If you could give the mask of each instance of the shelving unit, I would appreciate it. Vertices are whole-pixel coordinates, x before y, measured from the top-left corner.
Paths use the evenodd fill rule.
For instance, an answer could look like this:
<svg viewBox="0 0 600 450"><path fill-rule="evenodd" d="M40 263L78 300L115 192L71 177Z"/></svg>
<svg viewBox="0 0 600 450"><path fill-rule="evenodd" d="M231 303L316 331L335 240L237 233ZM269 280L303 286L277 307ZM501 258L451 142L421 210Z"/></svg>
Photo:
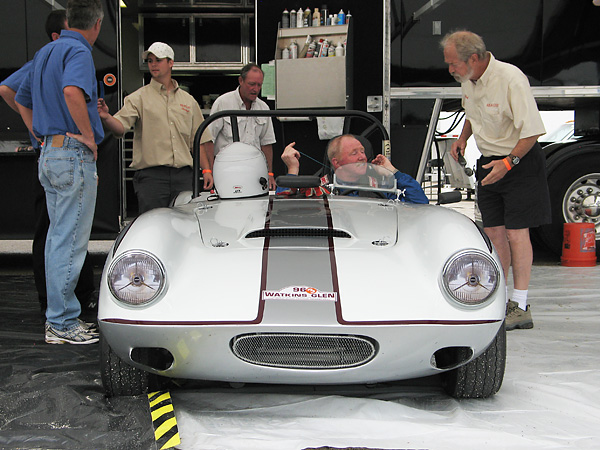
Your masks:
<svg viewBox="0 0 600 450"><path fill-rule="evenodd" d="M300 108L339 108L348 109L352 108L352 63L353 59L352 30L352 23L349 24L330 26L279 29L275 54L276 106L279 109ZM346 49L345 56L286 59L281 59L283 49L287 47L295 40L298 45L298 55L304 46L311 40L319 41L319 39L327 39L334 47L340 42L346 42Z"/></svg>

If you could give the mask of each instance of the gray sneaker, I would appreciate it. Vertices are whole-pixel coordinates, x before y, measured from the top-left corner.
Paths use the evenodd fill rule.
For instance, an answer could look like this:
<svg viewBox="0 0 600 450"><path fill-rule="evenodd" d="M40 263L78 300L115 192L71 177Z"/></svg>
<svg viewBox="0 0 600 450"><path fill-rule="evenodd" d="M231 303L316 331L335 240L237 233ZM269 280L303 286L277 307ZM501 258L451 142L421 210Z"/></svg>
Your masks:
<svg viewBox="0 0 600 450"><path fill-rule="evenodd" d="M526 306L526 310L521 309L516 301L509 300L507 304L506 311L506 316L505 320L506 330L509 331L515 329L530 329L534 326L530 309L530 305Z"/></svg>
<svg viewBox="0 0 600 450"><path fill-rule="evenodd" d="M98 333L93 332L86 328L85 328L79 323L74 327L65 331L58 330L51 325L47 323L45 331L45 342L51 344L61 344L65 343L74 344L91 344L99 341L99 337Z"/></svg>
<svg viewBox="0 0 600 450"><path fill-rule="evenodd" d="M77 320L82 327L82 328L86 329L90 332L98 334L98 328L96 324L91 322L86 322L78 318Z"/></svg>

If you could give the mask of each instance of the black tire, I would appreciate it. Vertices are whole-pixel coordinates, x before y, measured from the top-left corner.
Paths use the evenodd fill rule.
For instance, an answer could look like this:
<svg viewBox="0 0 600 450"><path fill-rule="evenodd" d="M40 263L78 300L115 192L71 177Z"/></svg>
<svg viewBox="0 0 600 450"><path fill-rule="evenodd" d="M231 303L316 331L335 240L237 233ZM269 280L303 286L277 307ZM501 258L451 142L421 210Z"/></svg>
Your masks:
<svg viewBox="0 0 600 450"><path fill-rule="evenodd" d="M570 200L574 198L584 202L593 202L597 193L600 193L600 153L596 152L571 157L560 164L549 174L548 179L552 212L552 224L544 225L532 230L536 238L542 241L550 250L558 255L562 254L563 232L563 225L565 221L565 208L569 217L568 222L590 222L592 218L599 219L597 207L587 208L581 208L582 213L569 212L570 207L578 206ZM600 220L596 224L597 236L600 229ZM593 215L586 215L584 211L589 211ZM583 195L576 194L579 190L583 191ZM597 240L596 251L600 251ZM587 193L588 189L592 192Z"/></svg>
<svg viewBox="0 0 600 450"><path fill-rule="evenodd" d="M505 324L503 323L496 336L488 348L479 357L460 367L442 374L442 384L446 392L451 396L455 398L487 398L497 393L502 384L505 370L506 356L506 333Z"/></svg>
<svg viewBox="0 0 600 450"><path fill-rule="evenodd" d="M160 390L164 387L164 380L160 377L154 374L149 373L134 367L124 362L112 349L101 333L100 337L101 349L101 378L105 391L106 397L129 396L136 396Z"/></svg>

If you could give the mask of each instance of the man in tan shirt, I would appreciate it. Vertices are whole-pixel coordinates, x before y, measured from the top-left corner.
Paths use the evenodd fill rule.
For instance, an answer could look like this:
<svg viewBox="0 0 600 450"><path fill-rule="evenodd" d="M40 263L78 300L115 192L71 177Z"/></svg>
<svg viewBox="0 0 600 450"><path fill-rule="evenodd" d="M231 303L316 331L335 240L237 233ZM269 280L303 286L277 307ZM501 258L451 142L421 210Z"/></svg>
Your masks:
<svg viewBox="0 0 600 450"><path fill-rule="evenodd" d="M109 113L108 108L102 99L98 102L98 111L105 126L117 137L122 137L127 130L134 127L133 159L131 167L137 169L133 181L139 207L140 214L151 209L168 206L171 200L180 192L192 189L193 168L192 148L196 131L204 119L197 101L188 93L181 89L171 75L174 62L174 53L171 47L164 43L155 42L142 54L147 61L152 78L149 84L139 89L125 98L123 108L112 117ZM212 135L208 129L203 134L201 140L201 158L200 165L203 170L204 188L211 189L213 182L207 155L213 155Z"/></svg>
<svg viewBox="0 0 600 450"><path fill-rule="evenodd" d="M459 151L464 154L468 138L473 134L482 155L477 164L477 197L485 231L493 243L499 255L506 278L512 265L514 288L507 306L506 329L511 330L517 328L526 329L534 327L527 299L533 256L529 228L550 223L550 203L543 152L536 139L546 132L526 76L516 66L496 60L487 50L481 37L469 31L459 31L445 36L441 43L450 74L461 83L462 101L466 116L464 127L458 140L452 145L451 154L456 160Z"/></svg>

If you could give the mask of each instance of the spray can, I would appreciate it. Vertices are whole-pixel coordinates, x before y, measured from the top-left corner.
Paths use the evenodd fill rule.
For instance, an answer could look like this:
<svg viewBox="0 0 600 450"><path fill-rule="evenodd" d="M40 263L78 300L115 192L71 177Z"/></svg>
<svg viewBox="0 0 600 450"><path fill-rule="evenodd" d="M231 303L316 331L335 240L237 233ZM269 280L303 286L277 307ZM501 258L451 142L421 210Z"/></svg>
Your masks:
<svg viewBox="0 0 600 450"><path fill-rule="evenodd" d="M337 13L336 13L332 15L331 25L338 25L338 17Z"/></svg>
<svg viewBox="0 0 600 450"><path fill-rule="evenodd" d="M317 44L316 45L315 41L311 41L311 42L308 47L307 52L305 57L307 58L311 58L314 57L315 52Z"/></svg>
<svg viewBox="0 0 600 450"><path fill-rule="evenodd" d="M338 24L341 25L345 24L345 17L346 17L344 12L341 8L338 14Z"/></svg>
<svg viewBox="0 0 600 450"><path fill-rule="evenodd" d="M328 53L327 56L330 57L335 57L336 55L336 47L334 45L330 45L328 49Z"/></svg>
<svg viewBox="0 0 600 450"><path fill-rule="evenodd" d="M298 46L295 40L293 40L289 46L290 56L291 59L297 59L298 57Z"/></svg>
<svg viewBox="0 0 600 450"><path fill-rule="evenodd" d="M310 10L311 9L307 7L304 11L303 18L303 27L310 27L312 24L312 15Z"/></svg>
<svg viewBox="0 0 600 450"><path fill-rule="evenodd" d="M287 9L284 9L283 14L282 12L281 28L290 28L290 14Z"/></svg>
<svg viewBox="0 0 600 450"><path fill-rule="evenodd" d="M312 26L320 26L321 24L321 16L318 8L315 8L313 13L312 20Z"/></svg>
<svg viewBox="0 0 600 450"><path fill-rule="evenodd" d="M297 11L296 23L296 27L300 28L303 27L303 12L302 8L298 8L300 9Z"/></svg>
<svg viewBox="0 0 600 450"><path fill-rule="evenodd" d="M321 8L320 14L321 18L321 25L327 25L327 20L329 16L329 11L326 4L323 4Z"/></svg>
<svg viewBox="0 0 600 450"><path fill-rule="evenodd" d="M347 25L350 21L352 17L351 13L350 12L349 10L345 17L345 22Z"/></svg>
<svg viewBox="0 0 600 450"><path fill-rule="evenodd" d="M328 40L325 39L322 44L321 47L319 54L319 57L327 57L328 54L329 44Z"/></svg>

